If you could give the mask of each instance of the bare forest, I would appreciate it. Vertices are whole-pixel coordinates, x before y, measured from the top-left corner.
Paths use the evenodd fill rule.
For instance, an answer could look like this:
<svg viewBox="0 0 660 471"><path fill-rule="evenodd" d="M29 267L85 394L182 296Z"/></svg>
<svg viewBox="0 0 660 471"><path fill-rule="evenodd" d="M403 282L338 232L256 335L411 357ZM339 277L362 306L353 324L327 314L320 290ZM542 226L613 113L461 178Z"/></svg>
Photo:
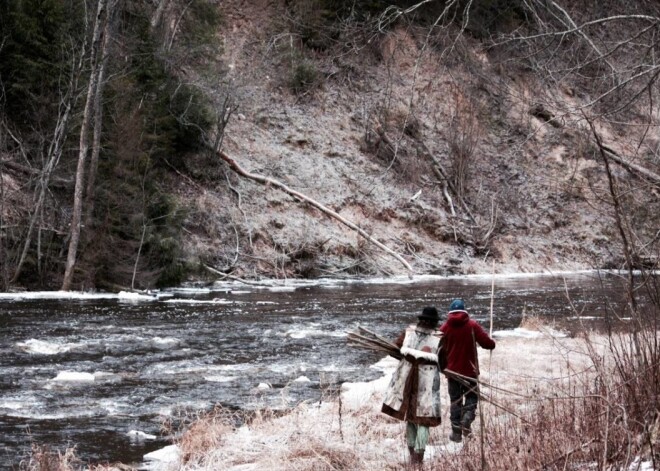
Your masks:
<svg viewBox="0 0 660 471"><path fill-rule="evenodd" d="M345 0L227 1L205 0L11 0L0 5L0 283L1 289L145 289L175 285L192 280L374 276L589 269L647 269L656 267L660 242L658 191L660 183L657 40L660 9L654 2L557 2L550 0L349 1Z"/></svg>

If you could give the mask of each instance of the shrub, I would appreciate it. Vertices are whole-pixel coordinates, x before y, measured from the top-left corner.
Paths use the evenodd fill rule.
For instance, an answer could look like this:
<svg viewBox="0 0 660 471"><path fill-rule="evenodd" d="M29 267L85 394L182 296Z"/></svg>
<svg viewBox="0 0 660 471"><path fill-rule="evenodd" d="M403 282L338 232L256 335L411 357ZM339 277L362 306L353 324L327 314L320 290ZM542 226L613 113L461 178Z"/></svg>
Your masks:
<svg viewBox="0 0 660 471"><path fill-rule="evenodd" d="M317 68L312 62L302 59L293 66L289 83L293 92L297 94L301 94L309 91L318 86L319 80L319 74Z"/></svg>

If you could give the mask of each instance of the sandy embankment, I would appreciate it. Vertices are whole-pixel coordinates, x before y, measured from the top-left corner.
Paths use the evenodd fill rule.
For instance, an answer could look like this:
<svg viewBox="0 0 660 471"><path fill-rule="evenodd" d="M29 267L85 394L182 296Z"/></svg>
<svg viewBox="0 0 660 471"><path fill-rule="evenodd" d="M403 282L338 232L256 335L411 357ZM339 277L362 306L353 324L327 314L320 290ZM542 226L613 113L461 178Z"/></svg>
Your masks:
<svg viewBox="0 0 660 471"><path fill-rule="evenodd" d="M238 471L261 470L363 469L401 469L406 458L405 425L380 413L380 402L396 360L387 357L373 366L385 372L382 378L368 383L344 383L340 398L323 398L319 401L302 403L286 416L278 417L262 415L248 425L235 429L221 419L210 419L197 425L196 432L187 434L180 443L151 455L151 469L218 469ZM483 390L498 404L512 411L529 403L523 398L552 395L580 372L591 367L591 360L587 352L587 344L583 338L572 338L548 328L538 327L534 330L519 329L494 333L498 347L491 353L481 349L479 358L483 381L507 391L492 388ZM457 453L463 447L448 441L448 398L443 384L444 418L442 426L433 429L426 460L431 462L435 453ZM496 420L509 414L506 410L483 402L483 416ZM592 334L591 341L598 351L605 348L604 338ZM477 431L480 427L479 418L474 426ZM180 461L183 454L186 458L184 464Z"/></svg>

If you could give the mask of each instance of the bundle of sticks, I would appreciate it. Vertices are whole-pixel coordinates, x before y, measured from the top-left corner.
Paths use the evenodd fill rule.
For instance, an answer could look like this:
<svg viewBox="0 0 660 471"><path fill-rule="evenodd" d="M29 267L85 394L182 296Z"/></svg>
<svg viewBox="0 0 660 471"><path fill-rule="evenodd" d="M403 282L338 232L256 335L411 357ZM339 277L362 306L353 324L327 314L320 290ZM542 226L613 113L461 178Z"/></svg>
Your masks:
<svg viewBox="0 0 660 471"><path fill-rule="evenodd" d="M383 337L360 326L358 326L358 332L348 332L348 343L353 346L386 354L393 357L398 360L404 358L399 349L395 344Z"/></svg>
<svg viewBox="0 0 660 471"><path fill-rule="evenodd" d="M348 332L348 341L349 345L360 348L374 351L391 356L398 360L404 358L398 347L394 343L379 335L362 327L358 326L358 332ZM443 374L470 388L474 387L475 379L478 386L475 390L481 399L515 416L524 422L528 423L528 421L512 410L494 401L492 395L485 395L481 387L485 387L505 392L509 394L520 395L514 392L493 386L477 378L472 378L464 376L448 369L444 369Z"/></svg>

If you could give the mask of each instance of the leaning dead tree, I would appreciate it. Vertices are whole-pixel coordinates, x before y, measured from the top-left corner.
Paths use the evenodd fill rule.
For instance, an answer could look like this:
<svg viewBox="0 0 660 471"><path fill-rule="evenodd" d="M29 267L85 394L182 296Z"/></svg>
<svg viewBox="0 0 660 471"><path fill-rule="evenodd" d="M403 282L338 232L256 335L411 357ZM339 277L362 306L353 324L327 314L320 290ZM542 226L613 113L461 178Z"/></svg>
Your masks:
<svg viewBox="0 0 660 471"><path fill-rule="evenodd" d="M410 277L414 274L413 270L409 263L398 253L388 247L371 236L363 229L353 222L345 218L326 206L304 194L290 188L279 181L272 178L252 173L246 170L227 154L220 149L217 154L222 160L226 162L233 171L239 175L261 184L275 187L299 200L303 201L311 205L327 215L353 230L368 241L398 260L406 269Z"/></svg>
<svg viewBox="0 0 660 471"><path fill-rule="evenodd" d="M637 174L645 178L657 186L660 186L660 175L652 171L625 158L609 147L599 138L595 141L597 145L607 158L615 162L625 168L629 171ZM592 123L589 123L592 128L593 129Z"/></svg>

